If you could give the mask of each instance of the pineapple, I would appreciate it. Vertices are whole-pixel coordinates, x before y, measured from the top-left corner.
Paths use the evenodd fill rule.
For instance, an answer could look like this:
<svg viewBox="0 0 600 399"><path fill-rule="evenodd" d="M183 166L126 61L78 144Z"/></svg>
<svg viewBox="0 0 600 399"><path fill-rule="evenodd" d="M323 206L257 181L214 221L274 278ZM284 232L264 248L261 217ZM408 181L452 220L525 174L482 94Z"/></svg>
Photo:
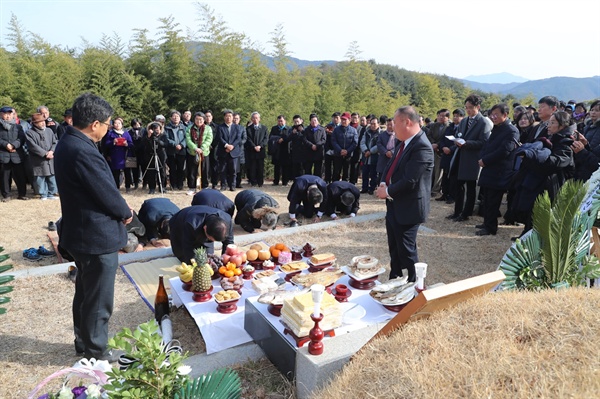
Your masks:
<svg viewBox="0 0 600 399"><path fill-rule="evenodd" d="M211 278L212 273L212 269L207 262L207 257L205 248L199 248L194 251L196 264L198 265L194 269L192 281L193 283L193 291L199 292L202 291L206 291L210 289L212 285Z"/></svg>

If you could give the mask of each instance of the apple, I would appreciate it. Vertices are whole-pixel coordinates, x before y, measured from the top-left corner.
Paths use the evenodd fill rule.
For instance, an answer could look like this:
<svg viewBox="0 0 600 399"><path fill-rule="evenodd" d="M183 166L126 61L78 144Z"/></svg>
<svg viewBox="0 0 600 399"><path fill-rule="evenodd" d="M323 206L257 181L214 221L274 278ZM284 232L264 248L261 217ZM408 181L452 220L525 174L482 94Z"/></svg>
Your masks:
<svg viewBox="0 0 600 399"><path fill-rule="evenodd" d="M230 262L234 263L237 267L241 266L242 262L242 257L239 255L234 255L230 257Z"/></svg>
<svg viewBox="0 0 600 399"><path fill-rule="evenodd" d="M223 264L227 264L230 261L231 255L230 255L226 253L227 254L223 254L222 257Z"/></svg>
<svg viewBox="0 0 600 399"><path fill-rule="evenodd" d="M240 255L242 259L242 263L245 263L247 260L247 256L246 252L244 252L242 251Z"/></svg>
<svg viewBox="0 0 600 399"><path fill-rule="evenodd" d="M236 252L238 249L237 245L233 244L228 244L226 248L226 254L231 256L236 254Z"/></svg>

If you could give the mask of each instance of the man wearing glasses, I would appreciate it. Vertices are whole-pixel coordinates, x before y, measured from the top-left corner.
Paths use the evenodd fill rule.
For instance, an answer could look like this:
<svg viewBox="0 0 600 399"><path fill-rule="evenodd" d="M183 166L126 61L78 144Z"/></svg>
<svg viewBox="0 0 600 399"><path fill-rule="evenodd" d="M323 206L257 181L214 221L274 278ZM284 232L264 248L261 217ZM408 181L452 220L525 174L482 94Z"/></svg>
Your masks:
<svg viewBox="0 0 600 399"><path fill-rule="evenodd" d="M115 186L110 168L104 157L98 152L95 144L106 134L113 109L104 99L86 92L76 99L72 108L73 126L68 126L66 132L57 145L55 153L55 173L60 196L62 216L59 244L72 256L78 269L72 310L73 314L76 353L81 356L111 361L117 361L116 356L107 350L108 332L108 322L113 310L115 277L118 264L118 250L127 244L127 235L125 225L131 222L133 213Z"/></svg>

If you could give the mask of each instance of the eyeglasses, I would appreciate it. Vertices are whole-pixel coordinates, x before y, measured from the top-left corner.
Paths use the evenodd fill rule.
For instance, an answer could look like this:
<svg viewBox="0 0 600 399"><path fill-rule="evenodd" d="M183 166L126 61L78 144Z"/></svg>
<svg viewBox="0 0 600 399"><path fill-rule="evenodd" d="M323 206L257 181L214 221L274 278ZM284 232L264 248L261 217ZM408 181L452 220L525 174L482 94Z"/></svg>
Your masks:
<svg viewBox="0 0 600 399"><path fill-rule="evenodd" d="M99 123L107 126L108 127L112 126L109 124L111 123L101 122L103 121L98 121Z"/></svg>

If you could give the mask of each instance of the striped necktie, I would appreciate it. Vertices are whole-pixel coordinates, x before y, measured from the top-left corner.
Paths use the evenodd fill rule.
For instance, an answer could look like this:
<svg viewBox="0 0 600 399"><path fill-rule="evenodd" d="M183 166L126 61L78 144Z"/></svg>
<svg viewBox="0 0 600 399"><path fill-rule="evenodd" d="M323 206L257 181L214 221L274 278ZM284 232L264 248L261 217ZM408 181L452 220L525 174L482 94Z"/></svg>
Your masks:
<svg viewBox="0 0 600 399"><path fill-rule="evenodd" d="M468 118L467 127L467 131L469 130L473 122L473 118L471 117Z"/></svg>

